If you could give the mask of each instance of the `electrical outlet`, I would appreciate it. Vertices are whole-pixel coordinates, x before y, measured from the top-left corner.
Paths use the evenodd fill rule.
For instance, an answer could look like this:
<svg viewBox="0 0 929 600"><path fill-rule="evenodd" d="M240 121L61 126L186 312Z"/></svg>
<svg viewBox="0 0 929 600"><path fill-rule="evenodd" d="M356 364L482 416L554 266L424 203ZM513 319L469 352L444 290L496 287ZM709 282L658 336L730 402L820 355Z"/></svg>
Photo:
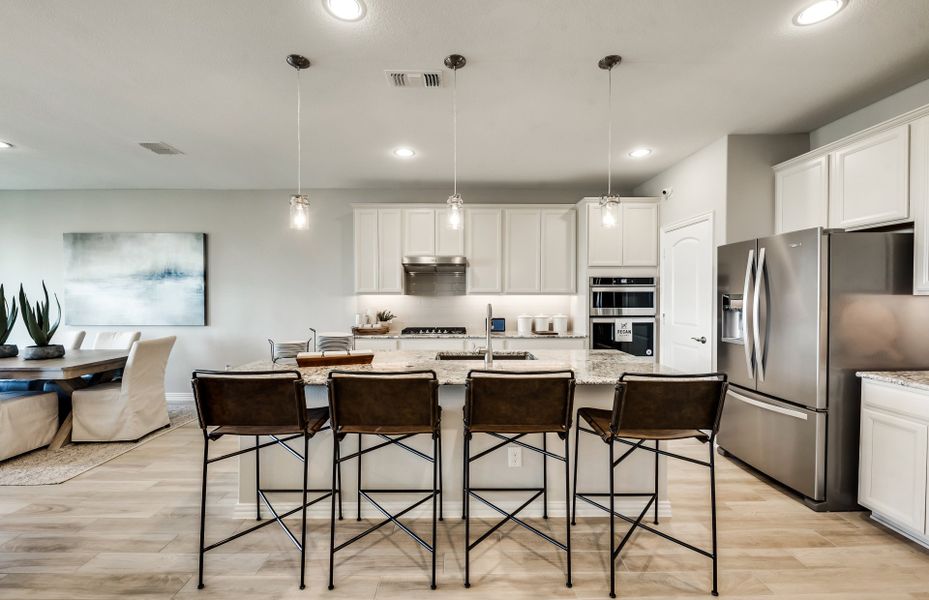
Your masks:
<svg viewBox="0 0 929 600"><path fill-rule="evenodd" d="M507 448L507 453L508 467L514 468L515 467L522 467L522 455L520 447L511 446Z"/></svg>

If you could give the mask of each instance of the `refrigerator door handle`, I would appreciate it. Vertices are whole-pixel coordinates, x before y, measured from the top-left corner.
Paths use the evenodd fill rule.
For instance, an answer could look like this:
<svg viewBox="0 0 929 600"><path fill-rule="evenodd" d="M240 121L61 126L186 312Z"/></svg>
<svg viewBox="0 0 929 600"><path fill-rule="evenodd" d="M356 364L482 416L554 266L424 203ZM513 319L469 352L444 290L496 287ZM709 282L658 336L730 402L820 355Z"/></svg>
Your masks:
<svg viewBox="0 0 929 600"><path fill-rule="evenodd" d="M743 315L748 316L747 310L749 305L748 299L750 294L751 282L753 276L754 254L754 249L750 249L748 255L745 273L742 304ZM747 371L750 379L754 379L755 375L752 357L753 353L753 340L746 324L744 334L744 351Z"/></svg>
<svg viewBox="0 0 929 600"><path fill-rule="evenodd" d="M752 325L753 329L755 354L755 364L757 369L759 381L765 381L764 360L764 341L761 336L760 319L760 308L762 292L762 288L765 278L764 273L766 252L763 246L759 252L759 260L756 275L755 294L753 300L753 321Z"/></svg>
<svg viewBox="0 0 929 600"><path fill-rule="evenodd" d="M808 417L806 413L755 400L734 392L729 389L729 395L735 399L745 403L767 411L774 412L788 416L806 421Z"/></svg>

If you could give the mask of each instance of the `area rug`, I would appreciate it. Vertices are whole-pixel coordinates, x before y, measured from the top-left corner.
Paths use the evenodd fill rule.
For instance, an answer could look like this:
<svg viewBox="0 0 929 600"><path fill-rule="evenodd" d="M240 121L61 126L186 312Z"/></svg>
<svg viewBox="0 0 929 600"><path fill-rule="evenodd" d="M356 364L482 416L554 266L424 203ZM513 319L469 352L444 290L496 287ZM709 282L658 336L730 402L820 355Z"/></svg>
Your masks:
<svg viewBox="0 0 929 600"><path fill-rule="evenodd" d="M155 431L136 442L92 443L71 443L55 452L44 449L33 451L0 463L0 486L32 486L60 484L113 459L196 419L196 410L192 402L176 403L170 402L168 406L170 421L169 427Z"/></svg>

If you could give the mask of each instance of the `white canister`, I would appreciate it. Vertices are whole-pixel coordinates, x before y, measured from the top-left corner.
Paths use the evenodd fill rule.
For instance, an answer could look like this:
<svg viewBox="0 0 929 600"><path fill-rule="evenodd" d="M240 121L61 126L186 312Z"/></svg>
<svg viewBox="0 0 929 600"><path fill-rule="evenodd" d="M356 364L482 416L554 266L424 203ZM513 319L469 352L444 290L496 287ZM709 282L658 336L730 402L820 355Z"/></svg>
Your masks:
<svg viewBox="0 0 929 600"><path fill-rule="evenodd" d="M517 331L518 335L524 336L528 336L532 333L533 321L533 317L530 315L518 315L517 318Z"/></svg>
<svg viewBox="0 0 929 600"><path fill-rule="evenodd" d="M558 314L552 317L552 328L558 335L563 335L567 334L568 328L568 315Z"/></svg>
<svg viewBox="0 0 929 600"><path fill-rule="evenodd" d="M541 332L548 331L550 327L551 318L546 315L536 315L534 318L534 328L536 332Z"/></svg>

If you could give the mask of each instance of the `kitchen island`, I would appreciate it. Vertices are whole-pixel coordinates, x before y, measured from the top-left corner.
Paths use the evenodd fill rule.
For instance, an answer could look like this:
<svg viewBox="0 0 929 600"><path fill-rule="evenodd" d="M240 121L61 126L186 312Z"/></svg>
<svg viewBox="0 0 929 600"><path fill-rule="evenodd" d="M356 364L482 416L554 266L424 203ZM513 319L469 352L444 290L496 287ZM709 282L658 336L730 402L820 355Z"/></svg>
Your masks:
<svg viewBox="0 0 929 600"><path fill-rule="evenodd" d="M446 516L461 515L461 503L463 435L462 414L467 374L472 369L484 369L483 360L437 360L437 351L376 351L372 365L339 367L303 368L263 361L242 365L233 370L299 370L307 387L308 406L326 406L328 402L326 384L329 372L335 369L359 371L379 371L434 370L439 382L444 492L443 505ZM612 407L614 384L623 373L670 373L674 371L646 357L638 357L611 350L532 350L532 360L495 360L492 369L526 372L572 368L576 378L575 409L585 406L608 409ZM368 487L425 488L431 485L431 469L427 463L397 448L389 448L364 456L364 485ZM509 467L506 452L502 449L472 464L472 481L474 486L539 486L542 476L541 455L523 450L521 467ZM590 435L582 435L577 489L584 491L606 491L609 463L606 444ZM297 488L302 476L296 462L281 448L271 447L261 452L262 487ZM648 492L654 485L654 454L639 452L625 461L616 472L616 490L623 492ZM311 488L323 488L331 485L332 437L325 431L310 441L309 475ZM239 504L243 511L252 514L255 496L255 465L253 452L239 460ZM549 459L548 470L549 515L564 516L566 509L563 480L563 463ZM355 462L343 464L342 490L345 515L355 515ZM659 514L670 516L670 505L667 500L665 459L661 457L659 474ZM632 513L644 506L644 500L630 498L618 500L617 508L624 513ZM497 442L488 436L476 435L471 443L473 455ZM514 508L525 500L526 494L511 493L499 503L506 508ZM431 454L431 442L424 435L408 440L409 445ZM556 435L548 434L548 450L559 455L563 450L563 443ZM343 454L357 450L357 438L349 434L342 443ZM317 517L328 517L328 503L319 503L307 513ZM541 500L525 510L527 516L541 516ZM579 502L578 515L604 514ZM472 501L472 514L479 516L492 513ZM386 506L405 504L408 498L385 499ZM380 515L372 508L363 505L361 514L372 517ZM522 440L540 446L541 433ZM242 438L242 448L251 445L253 440ZM574 434L572 430L570 451L574 453Z"/></svg>

